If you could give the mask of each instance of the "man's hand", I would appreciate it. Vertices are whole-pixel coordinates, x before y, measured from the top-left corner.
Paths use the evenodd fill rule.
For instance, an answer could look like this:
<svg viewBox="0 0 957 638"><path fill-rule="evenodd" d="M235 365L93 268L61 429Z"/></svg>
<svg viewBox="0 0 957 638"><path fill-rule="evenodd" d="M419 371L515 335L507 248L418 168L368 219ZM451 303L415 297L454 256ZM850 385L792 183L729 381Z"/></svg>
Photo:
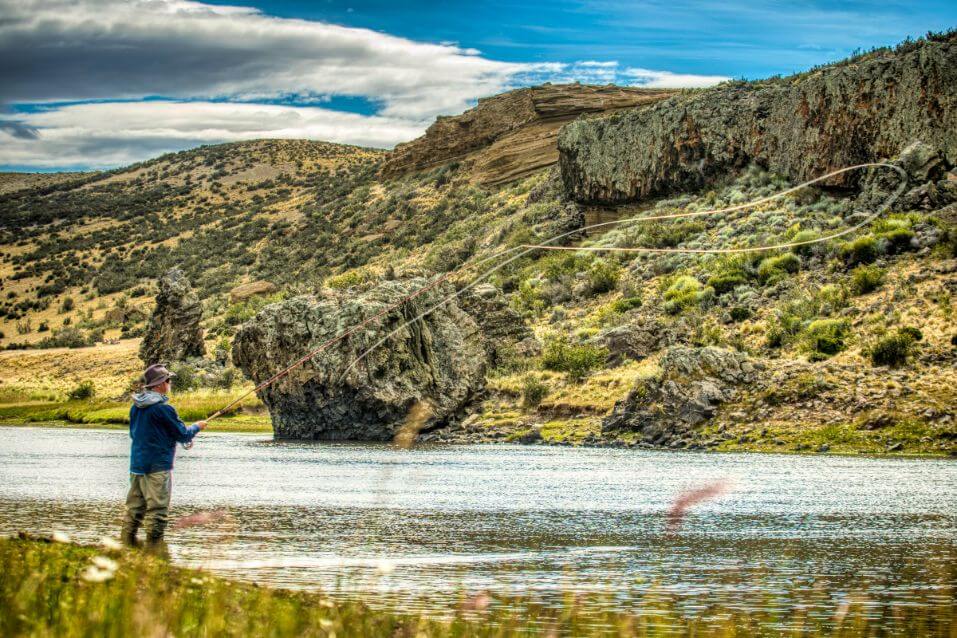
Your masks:
<svg viewBox="0 0 957 638"><path fill-rule="evenodd" d="M204 430L207 426L207 422L205 421L199 421L195 424L198 425L200 430Z"/></svg>

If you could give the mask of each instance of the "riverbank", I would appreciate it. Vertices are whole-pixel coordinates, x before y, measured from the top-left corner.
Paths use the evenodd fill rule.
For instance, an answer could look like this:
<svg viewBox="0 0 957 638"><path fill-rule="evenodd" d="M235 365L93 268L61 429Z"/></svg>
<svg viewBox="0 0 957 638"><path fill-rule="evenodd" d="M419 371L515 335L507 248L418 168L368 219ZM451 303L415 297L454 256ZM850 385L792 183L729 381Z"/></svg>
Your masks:
<svg viewBox="0 0 957 638"><path fill-rule="evenodd" d="M52 427L124 429L128 426L129 403L125 401L103 400L86 400L48 401L16 401L4 403L0 402L0 426L23 426L40 425ZM202 420L240 396L240 390L224 391L201 390L174 394L172 401L182 419L187 422ZM264 406L252 395L243 400L227 414L213 422L216 431L235 432L272 432L269 416Z"/></svg>
<svg viewBox="0 0 957 638"><path fill-rule="evenodd" d="M956 455L953 448L942 449L930 429L918 422L893 423L879 430L863 428L854 423L812 427L773 423L758 428L741 425L735 428L717 426L704 429L701 434L706 437L726 436L716 444L689 447L696 451L798 454L870 455L921 458L948 458ZM651 449L655 447L636 440L635 436L601 437L599 418L572 418L540 422L532 425L519 414L497 414L498 422L483 422L475 419L426 436L423 441L454 444L513 444ZM0 404L0 427L53 427L69 429L126 429L128 425L128 405L119 403L72 401L73 402ZM223 416L212 423L209 431L222 432L273 434L269 413L254 407ZM195 399L174 401L181 416L187 423L202 419L217 410L211 404ZM229 401L223 397L220 407Z"/></svg>
<svg viewBox="0 0 957 638"><path fill-rule="evenodd" d="M173 567L164 559L139 550L106 549L25 537L0 541L0 634L7 636L40 635L154 635L387 636L442 636L573 635L657 636L670 631L686 635L744 636L771 627L785 628L796 635L872 636L877 631L889 635L951 636L956 628L952 589L928 598L928 606L899 606L861 594L834 597L834 616L824 620L810 618L800 605L747 613L733 607L692 611L682 609L675 594L653 588L631 613L603 611L599 601L580 596L566 596L561 606L542 606L531 601L498 599L481 592L465 594L446 620L374 610L361 603L342 602L321 594L267 588L221 579L202 571ZM803 585L794 595L818 603L832 593Z"/></svg>

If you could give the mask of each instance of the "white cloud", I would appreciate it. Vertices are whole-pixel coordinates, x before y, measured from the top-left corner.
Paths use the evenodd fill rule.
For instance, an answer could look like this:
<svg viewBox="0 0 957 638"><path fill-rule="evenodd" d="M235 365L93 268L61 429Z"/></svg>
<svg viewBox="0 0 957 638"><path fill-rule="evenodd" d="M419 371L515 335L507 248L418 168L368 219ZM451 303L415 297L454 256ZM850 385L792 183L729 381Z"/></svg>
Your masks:
<svg viewBox="0 0 957 638"><path fill-rule="evenodd" d="M150 101L146 102L112 102L72 105L23 115L19 121L23 126L41 131L37 138L18 136L13 132L0 129L0 164L35 166L39 168L75 166L108 167L124 165L163 153L205 144L266 138L312 139L385 148L417 136L425 130L421 124L400 119L381 116L365 116L317 107L201 102Z"/></svg>
<svg viewBox="0 0 957 638"><path fill-rule="evenodd" d="M502 91L513 75L535 69L535 65L506 63L482 58L476 51L456 46L418 42L374 31L314 21L270 17L250 8L213 6L187 0L0 0L0 58L5 60L0 100L7 102L128 98L156 95L183 98L213 98L228 97L252 100L292 95L307 99L329 94L375 96L384 102L387 115L428 118L438 113L462 111L474 97Z"/></svg>
<svg viewBox="0 0 957 638"><path fill-rule="evenodd" d="M725 76L693 75L689 74L679 74L666 71L658 71L631 67L621 71L620 75L631 79L630 84L652 88L701 88L711 86L729 79Z"/></svg>
<svg viewBox="0 0 957 638"><path fill-rule="evenodd" d="M487 59L477 50L452 43L419 42L379 32L307 20L270 17L253 8L209 5L187 0L0 0L0 104L103 100L97 103L55 107L45 112L0 116L0 164L46 166L113 166L194 144L260 137L304 137L386 147L417 136L437 114L459 114L479 99L514 87L544 82L624 83L648 86L704 86L725 79L621 67L614 61L512 63ZM263 106L250 103L266 101L322 105L332 96L360 96L382 105L377 115L369 117L313 107ZM139 101L151 95L169 98L169 102Z"/></svg>

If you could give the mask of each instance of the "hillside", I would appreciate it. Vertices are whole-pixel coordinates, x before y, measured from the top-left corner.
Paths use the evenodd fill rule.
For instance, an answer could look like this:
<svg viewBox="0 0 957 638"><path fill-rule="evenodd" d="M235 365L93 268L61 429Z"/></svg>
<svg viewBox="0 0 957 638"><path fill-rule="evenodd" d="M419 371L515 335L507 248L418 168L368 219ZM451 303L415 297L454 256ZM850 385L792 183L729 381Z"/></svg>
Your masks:
<svg viewBox="0 0 957 638"><path fill-rule="evenodd" d="M955 111L950 61L957 49L951 33L793 76L678 93L592 88L535 88L486 100L465 115L440 120L422 137L390 152L318 142L267 140L198 148L114 171L75 176L0 195L0 327L3 346L76 346L142 334L160 273L179 264L200 293L209 352L226 352L238 329L267 304L306 293L357 298L388 280L446 272L509 247L544 241L592 221L719 209L776 193L803 179L855 161L893 160L909 173L906 193L885 215L851 236L769 253L646 255L589 252L529 253L491 276L517 319L535 332L542 354L499 349L474 402L425 438L458 441L507 441L823 452L954 453L957 434L954 313L957 288L957 174L948 129ZM739 248L813 239L852 226L872 211L897 184L888 174L875 173L800 191L750 209L673 221L633 222L604 232L570 235L565 244L584 247ZM8 396L40 389L28 357L7 353L5 369L24 368L1 379ZM824 91L812 117L786 119L788 108L815 91ZM599 94L613 114L589 113ZM869 104L851 118L846 104ZM887 89L893 76L902 89ZM902 90L923 85L927 93Z"/></svg>

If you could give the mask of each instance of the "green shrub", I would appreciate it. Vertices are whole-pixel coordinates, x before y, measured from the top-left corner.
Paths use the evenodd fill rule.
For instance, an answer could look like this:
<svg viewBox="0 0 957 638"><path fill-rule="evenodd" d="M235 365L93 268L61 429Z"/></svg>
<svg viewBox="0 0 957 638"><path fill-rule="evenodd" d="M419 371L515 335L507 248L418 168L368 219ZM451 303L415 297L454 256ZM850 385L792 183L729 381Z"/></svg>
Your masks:
<svg viewBox="0 0 957 638"><path fill-rule="evenodd" d="M324 283L328 287L338 290L342 290L357 286L371 280L372 276L367 270L355 269L327 278Z"/></svg>
<svg viewBox="0 0 957 638"><path fill-rule="evenodd" d="M511 296L511 306L518 312L524 314L529 313L536 314L540 312L550 305L550 301L547 297L543 295L539 287L529 280L521 281L518 290Z"/></svg>
<svg viewBox="0 0 957 638"><path fill-rule="evenodd" d="M616 263L601 259L597 259L591 264L586 272L588 278L590 290L595 294L606 293L616 288L621 275L621 267Z"/></svg>
<svg viewBox="0 0 957 638"><path fill-rule="evenodd" d="M736 287L747 282L747 276L742 272L736 271L713 274L707 281L707 285L713 288L717 294L723 294L732 290Z"/></svg>
<svg viewBox="0 0 957 638"><path fill-rule="evenodd" d="M834 319L819 319L812 322L805 330L802 336L805 351L809 353L812 360L818 360L830 357L844 350L846 346L846 340L850 333L850 325L846 320Z"/></svg>
<svg viewBox="0 0 957 638"><path fill-rule="evenodd" d="M731 318L734 322L738 322L746 320L752 316L752 312L748 307L742 306L735 306L730 309L729 313Z"/></svg>
<svg viewBox="0 0 957 638"><path fill-rule="evenodd" d="M851 271L848 285L852 293L857 296L869 293L879 288L882 284L884 280L885 274L884 270L875 266L862 265L855 268Z"/></svg>
<svg viewBox="0 0 957 638"><path fill-rule="evenodd" d="M812 241L820 237L820 233L815 230L803 230L796 233L791 239L792 242L799 243ZM802 244L804 245L795 246L793 249L797 254L806 256L810 255L814 248L818 244Z"/></svg>
<svg viewBox="0 0 957 638"><path fill-rule="evenodd" d="M915 327L909 326L904 326L897 329L900 333L908 335L913 341L918 342L923 339L923 335L921 330Z"/></svg>
<svg viewBox="0 0 957 638"><path fill-rule="evenodd" d="M844 242L841 246L840 251L846 263L850 266L871 263L879 256L879 250L877 240L873 235L864 235L852 241Z"/></svg>
<svg viewBox="0 0 957 638"><path fill-rule="evenodd" d="M542 365L546 369L568 373L570 377L576 380L582 379L590 372L603 366L609 354L607 348L586 344L573 345L568 342L566 337L560 336L546 341L542 356Z"/></svg>
<svg viewBox="0 0 957 638"><path fill-rule="evenodd" d="M889 254L895 254L907 251L912 249L911 241L915 235L913 231L907 228L896 228L877 235L878 240L886 242L887 247L886 249Z"/></svg>
<svg viewBox="0 0 957 638"><path fill-rule="evenodd" d="M834 284L830 284L821 287L816 294L816 301L819 306L819 312L826 315L834 313L847 306L848 295L847 290L844 286Z"/></svg>
<svg viewBox="0 0 957 638"><path fill-rule="evenodd" d="M704 286L694 277L685 275L677 277L664 292L664 310L670 314L676 314L702 305L711 299L715 293L713 288Z"/></svg>
<svg viewBox="0 0 957 638"><path fill-rule="evenodd" d="M654 248L671 248L676 246L692 235L699 233L706 229L705 224L699 221L688 220L680 221L673 220L654 222L643 227L635 243L638 246Z"/></svg>
<svg viewBox="0 0 957 638"><path fill-rule="evenodd" d="M90 346L94 345L98 340L97 335L92 333L88 335L76 328L72 327L65 327L61 329L53 331L51 335L44 338L36 344L38 348L56 348L60 347L75 348Z"/></svg>
<svg viewBox="0 0 957 638"><path fill-rule="evenodd" d="M913 351L914 344L923 338L921 331L915 327L906 326L899 328L893 332L885 334L872 343L865 351L873 365L883 365L891 367L898 367L905 364Z"/></svg>
<svg viewBox="0 0 957 638"><path fill-rule="evenodd" d="M631 297L623 297L616 300L612 303L612 308L615 312L622 313L638 308L642 305L642 301L641 297L633 296Z"/></svg>
<svg viewBox="0 0 957 638"><path fill-rule="evenodd" d="M762 260L758 268L758 276L763 283L773 283L785 278L791 273L795 273L800 269L801 263L800 258L796 255L792 253L784 253L786 254L766 258Z"/></svg>
<svg viewBox="0 0 957 638"><path fill-rule="evenodd" d="M68 392L68 398L72 400L84 400L93 398L95 394L95 389L92 381L87 380L82 382Z"/></svg>
<svg viewBox="0 0 957 638"><path fill-rule="evenodd" d="M590 268L591 262L591 256L562 251L556 255L550 255L539 260L538 266L543 276L550 281L560 282L565 276Z"/></svg>
<svg viewBox="0 0 957 638"><path fill-rule="evenodd" d="M792 340L801 330L803 325L803 321L801 317L786 310L780 310L775 313L774 319L769 322L766 334L766 342L768 347L775 348L781 347L792 341Z"/></svg>
<svg viewBox="0 0 957 638"><path fill-rule="evenodd" d="M549 387L537 377L533 375L528 375L524 377L522 385L522 405L527 408L533 408L538 406L547 395L549 391Z"/></svg>

